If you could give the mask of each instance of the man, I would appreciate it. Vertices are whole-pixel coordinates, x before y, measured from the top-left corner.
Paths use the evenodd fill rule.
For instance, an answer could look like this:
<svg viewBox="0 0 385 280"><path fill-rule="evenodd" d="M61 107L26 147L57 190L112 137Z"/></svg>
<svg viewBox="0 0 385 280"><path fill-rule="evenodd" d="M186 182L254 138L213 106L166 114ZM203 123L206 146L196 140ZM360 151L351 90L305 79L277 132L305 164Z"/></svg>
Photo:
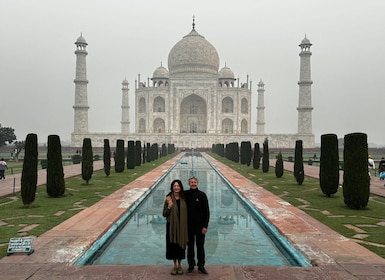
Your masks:
<svg viewBox="0 0 385 280"><path fill-rule="evenodd" d="M195 253L194 248L196 243L197 253L197 261L198 271L204 274L208 274L204 266L205 264L205 249L204 251L205 234L207 233L210 214L208 200L206 194L198 189L198 179L194 177L190 177L189 182L190 190L186 191L186 198L188 213L188 236L189 240L187 245L188 249L187 257L189 265L187 273L191 273L194 269L195 264L196 266L195 257Z"/></svg>
<svg viewBox="0 0 385 280"><path fill-rule="evenodd" d="M375 165L374 161L371 156L372 155L368 155L368 171L370 179L371 177L371 170L374 170L375 169Z"/></svg>
<svg viewBox="0 0 385 280"><path fill-rule="evenodd" d="M0 163L0 180L5 180L5 171L8 167L7 168L7 164L4 160L4 158L1 158Z"/></svg>

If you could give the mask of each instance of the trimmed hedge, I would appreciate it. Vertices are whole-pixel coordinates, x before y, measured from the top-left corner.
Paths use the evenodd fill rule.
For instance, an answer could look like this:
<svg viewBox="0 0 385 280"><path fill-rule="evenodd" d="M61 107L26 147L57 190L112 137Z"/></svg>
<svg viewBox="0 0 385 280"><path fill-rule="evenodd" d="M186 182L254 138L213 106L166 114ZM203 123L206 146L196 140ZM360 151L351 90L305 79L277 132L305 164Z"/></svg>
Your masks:
<svg viewBox="0 0 385 280"><path fill-rule="evenodd" d="M58 135L48 135L47 158L47 185L46 183L47 190L47 194L51 197L62 197L65 192L65 184L63 167L62 160L62 152L60 138Z"/></svg>
<svg viewBox="0 0 385 280"><path fill-rule="evenodd" d="M93 152L92 148L91 139L89 138L84 138L83 140L82 153L82 179L86 181L87 185L92 177L93 171Z"/></svg>
<svg viewBox="0 0 385 280"><path fill-rule="evenodd" d="M339 158L338 143L338 139L336 134L325 134L321 136L321 151L320 160L319 177L320 187L323 193L328 197L334 194L338 191L339 183Z"/></svg>
<svg viewBox="0 0 385 280"><path fill-rule="evenodd" d="M24 206L30 207L34 201L36 192L38 175L38 139L36 134L30 134L27 135L25 143L25 153L24 157L22 173L21 178L21 195Z"/></svg>
<svg viewBox="0 0 385 280"><path fill-rule="evenodd" d="M298 185L302 185L302 184L304 180L304 174L303 155L303 141L301 140L297 140L295 144L295 149L294 168L294 175Z"/></svg>
<svg viewBox="0 0 385 280"><path fill-rule="evenodd" d="M363 133L351 133L344 136L344 162L343 185L344 202L349 208L356 209L364 209L368 203L370 192L370 179L368 171L368 152L367 135Z"/></svg>

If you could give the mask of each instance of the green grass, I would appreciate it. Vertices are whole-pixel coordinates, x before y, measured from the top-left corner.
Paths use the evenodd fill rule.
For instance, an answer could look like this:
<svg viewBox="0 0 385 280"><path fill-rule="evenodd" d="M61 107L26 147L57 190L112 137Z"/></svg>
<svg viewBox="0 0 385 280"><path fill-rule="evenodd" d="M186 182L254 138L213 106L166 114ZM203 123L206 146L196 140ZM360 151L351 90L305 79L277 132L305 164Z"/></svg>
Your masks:
<svg viewBox="0 0 385 280"><path fill-rule="evenodd" d="M110 177L105 176L104 170L94 172L91 180L88 185L82 180L81 175L66 179L66 192L64 197L58 198L51 198L47 195L45 186L38 187L37 190L35 201L30 208L24 207L21 200L20 194L0 199L0 258L5 256L10 238L28 236L38 236L51 229L82 210L94 204L100 200L158 166L176 155L172 154L152 162L143 164L131 170L126 169L121 173L116 173L112 167ZM24 233L19 231L27 226L36 224L36 227Z"/></svg>
<svg viewBox="0 0 385 280"><path fill-rule="evenodd" d="M284 176L280 178L276 178L274 168L270 168L268 173L263 173L261 169L255 170L252 166L248 166L233 162L214 154L209 154L212 156L270 192L280 197L286 201L299 208L322 223L328 226L345 237L352 238L359 233L352 229L351 225L363 231L362 233L369 235L362 239L362 245L385 259L385 198L373 195L371 195L367 208L362 210L356 210L348 208L344 203L342 189L340 188L336 194L328 198L322 192L320 188L318 179L306 177L301 187L296 182L293 173L285 170Z"/></svg>

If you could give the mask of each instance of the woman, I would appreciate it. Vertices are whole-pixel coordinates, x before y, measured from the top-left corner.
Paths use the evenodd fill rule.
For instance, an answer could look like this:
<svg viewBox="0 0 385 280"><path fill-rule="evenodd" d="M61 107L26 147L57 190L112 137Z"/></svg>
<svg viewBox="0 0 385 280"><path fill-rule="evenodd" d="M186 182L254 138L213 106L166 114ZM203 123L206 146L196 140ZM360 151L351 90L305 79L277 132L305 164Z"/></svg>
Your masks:
<svg viewBox="0 0 385 280"><path fill-rule="evenodd" d="M173 180L170 189L171 192L167 195L164 205L163 212L163 216L167 218L166 231L166 259L173 260L174 266L171 272L172 275L183 274L183 270L181 266L181 260L185 258L185 251L188 240L187 219L187 208L184 195L182 182L179 180Z"/></svg>

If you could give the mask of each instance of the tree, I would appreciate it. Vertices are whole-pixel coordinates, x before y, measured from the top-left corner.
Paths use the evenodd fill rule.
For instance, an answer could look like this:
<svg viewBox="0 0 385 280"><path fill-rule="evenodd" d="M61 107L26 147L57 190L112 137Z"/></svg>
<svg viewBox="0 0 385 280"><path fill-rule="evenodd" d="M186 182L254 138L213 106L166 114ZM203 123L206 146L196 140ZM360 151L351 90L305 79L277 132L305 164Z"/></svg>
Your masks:
<svg viewBox="0 0 385 280"><path fill-rule="evenodd" d="M25 154L23 164L21 179L21 195L24 206L30 207L35 200L35 196L36 192L38 175L38 143L36 134L28 134L26 138L25 145Z"/></svg>
<svg viewBox="0 0 385 280"><path fill-rule="evenodd" d="M259 169L260 165L260 148L259 143L255 143L254 145L253 162L253 168L255 169Z"/></svg>
<svg viewBox="0 0 385 280"><path fill-rule="evenodd" d="M154 159L152 157L152 153L151 144L150 143L146 143L146 162L150 162Z"/></svg>
<svg viewBox="0 0 385 280"><path fill-rule="evenodd" d="M25 141L15 141L14 144L15 150L14 157L15 155L15 160L18 161L18 157L21 151L24 150L25 146Z"/></svg>
<svg viewBox="0 0 385 280"><path fill-rule="evenodd" d="M161 156L163 157L167 155L168 154L167 149L167 147L165 143L163 143L161 147Z"/></svg>
<svg viewBox="0 0 385 280"><path fill-rule="evenodd" d="M124 144L124 140L120 139L118 139L116 144L115 161L115 171L116 173L120 173L124 171L125 165L125 157Z"/></svg>
<svg viewBox="0 0 385 280"><path fill-rule="evenodd" d="M103 155L104 171L107 177L110 175L111 167L111 151L109 141L109 139L104 139L104 148Z"/></svg>
<svg viewBox="0 0 385 280"><path fill-rule="evenodd" d="M129 140L131 141L128 141L127 155L126 166L127 164L127 169L134 169L135 167L136 158L135 157L135 142L133 140Z"/></svg>
<svg viewBox="0 0 385 280"><path fill-rule="evenodd" d="M251 146L251 142L249 141L242 141L241 144L241 164L245 164L248 166L250 165L251 161L252 153Z"/></svg>
<svg viewBox="0 0 385 280"><path fill-rule="evenodd" d="M14 132L14 129L10 127L2 127L0 123L0 147L2 147L8 144L12 144L15 139L16 141L16 136Z"/></svg>
<svg viewBox="0 0 385 280"><path fill-rule="evenodd" d="M334 194L338 191L339 181L339 161L338 142L337 135L333 134L325 134L321 136L321 153L320 157L319 180L321 189L324 194L329 197Z"/></svg>
<svg viewBox="0 0 385 280"><path fill-rule="evenodd" d="M139 140L135 141L135 166L141 166L142 156L142 149L141 142L142 141Z"/></svg>
<svg viewBox="0 0 385 280"><path fill-rule="evenodd" d="M294 175L298 185L302 185L302 184L304 180L304 175L303 156L303 141L301 140L297 140L295 144L295 150L294 169Z"/></svg>
<svg viewBox="0 0 385 280"><path fill-rule="evenodd" d="M262 170L264 173L268 173L269 169L269 153L268 144L268 140L266 137L263 143L263 151L262 166Z"/></svg>
<svg viewBox="0 0 385 280"><path fill-rule="evenodd" d="M83 140L82 153L82 177L86 182L87 185L92 177L93 171L93 155L91 139L89 138L84 138Z"/></svg>
<svg viewBox="0 0 385 280"><path fill-rule="evenodd" d="M47 194L51 197L62 197L65 192L65 184L63 168L62 159L62 155L60 139L59 135L48 135L47 159Z"/></svg>
<svg viewBox="0 0 385 280"><path fill-rule="evenodd" d="M356 209L362 209L366 207L368 203L370 192L370 178L368 172L368 152L367 135L363 133L351 133L344 136L344 162L343 185L343 190L344 202L349 208Z"/></svg>
<svg viewBox="0 0 385 280"><path fill-rule="evenodd" d="M147 155L147 151L146 144L145 142L143 146L142 157L142 162L143 164L146 163Z"/></svg>
<svg viewBox="0 0 385 280"><path fill-rule="evenodd" d="M275 174L277 178L281 178L282 177L284 173L284 169L283 160L281 152L279 152L276 159L275 168Z"/></svg>
<svg viewBox="0 0 385 280"><path fill-rule="evenodd" d="M158 143L153 143L155 144L152 144L150 149L151 155L151 159L153 160L157 160L159 157L159 147Z"/></svg>
<svg viewBox="0 0 385 280"><path fill-rule="evenodd" d="M225 145L221 143L220 143L216 145L216 150L218 155L222 157L226 156L225 155Z"/></svg>

